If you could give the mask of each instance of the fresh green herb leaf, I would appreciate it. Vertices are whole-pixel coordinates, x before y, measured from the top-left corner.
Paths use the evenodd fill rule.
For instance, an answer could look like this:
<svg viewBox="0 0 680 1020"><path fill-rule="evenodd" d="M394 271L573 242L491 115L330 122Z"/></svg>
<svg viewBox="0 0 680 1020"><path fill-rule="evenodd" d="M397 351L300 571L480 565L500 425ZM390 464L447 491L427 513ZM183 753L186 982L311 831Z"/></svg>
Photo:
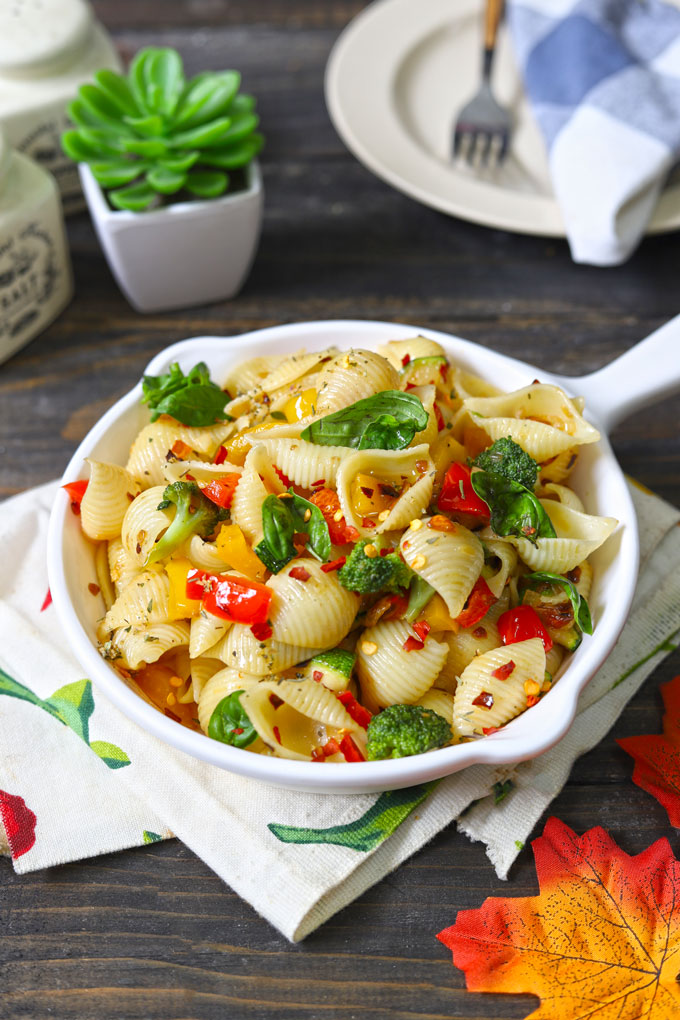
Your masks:
<svg viewBox="0 0 680 1020"><path fill-rule="evenodd" d="M592 618L587 601L580 593L574 584L564 576L548 572L535 572L521 577L521 583L529 588L535 589L545 583L562 587L566 592L572 605L574 614L574 621L583 633L592 634L593 630Z"/></svg>
<svg viewBox="0 0 680 1020"><path fill-rule="evenodd" d="M232 420L229 415L224 414L224 408L229 399L229 395L220 389L210 378L208 367L201 361L191 369L187 375L183 373L178 363L173 363L167 373L159 376L144 376L142 402L148 404L151 411L151 421L155 422L160 415L167 414L183 424L190 426L208 426L222 420Z"/></svg>
<svg viewBox="0 0 680 1020"><path fill-rule="evenodd" d="M256 739L257 733L240 701L240 696L245 690L238 690L223 698L216 706L210 718L208 726L208 735L212 738L239 748L245 748Z"/></svg>
<svg viewBox="0 0 680 1020"><path fill-rule="evenodd" d="M387 390L355 403L308 425L301 434L301 438L320 445L338 445L360 450L367 449L379 449L398 450L406 448L417 433L427 427L428 415L419 398L413 394L396 390Z"/></svg>
<svg viewBox="0 0 680 1020"><path fill-rule="evenodd" d="M556 534L549 517L535 495L524 486L492 471L473 471L470 477L473 488L477 495L487 503L491 512L491 526L497 535L504 536L513 535L527 539L535 545L538 538L555 538Z"/></svg>
<svg viewBox="0 0 680 1020"><path fill-rule="evenodd" d="M270 412L270 417L276 420L281 421L287 421L286 416L282 411L275 410Z"/></svg>
<svg viewBox="0 0 680 1020"><path fill-rule="evenodd" d="M290 495L283 498L271 495L266 498L262 506L263 539L255 548L255 552L268 569L276 574L298 554L293 541L294 534L308 534L307 548L320 560L327 561L331 551L331 542L328 526L319 508L314 504L295 493L290 489Z"/></svg>
<svg viewBox="0 0 680 1020"><path fill-rule="evenodd" d="M514 788L515 785L512 779L508 779L504 781L498 781L493 785L494 801L494 805L500 804Z"/></svg>
<svg viewBox="0 0 680 1020"><path fill-rule="evenodd" d="M492 471L520 484L533 491L538 477L538 464L523 448L509 437L504 437L497 440L487 449L481 452L475 459L473 463L485 471Z"/></svg>

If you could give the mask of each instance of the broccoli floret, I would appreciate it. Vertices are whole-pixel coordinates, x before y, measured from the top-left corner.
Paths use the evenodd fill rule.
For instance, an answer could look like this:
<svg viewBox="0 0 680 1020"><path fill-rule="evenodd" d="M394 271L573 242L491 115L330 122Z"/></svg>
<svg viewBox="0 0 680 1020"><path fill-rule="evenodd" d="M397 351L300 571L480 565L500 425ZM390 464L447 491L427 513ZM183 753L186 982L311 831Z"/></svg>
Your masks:
<svg viewBox="0 0 680 1020"><path fill-rule="evenodd" d="M521 446L508 437L504 437L497 440L487 449L480 453L476 458L474 462L476 466L484 470L494 472L510 480L515 481L533 492L538 476L538 464Z"/></svg>
<svg viewBox="0 0 680 1020"><path fill-rule="evenodd" d="M158 561L170 555L179 546L195 533L206 539L213 533L219 523L229 517L229 511L218 506L206 497L195 482L185 482L179 481L165 487L163 498L157 509L162 510L175 504L176 510L174 518L167 530L153 547L146 561L147 565Z"/></svg>
<svg viewBox="0 0 680 1020"><path fill-rule="evenodd" d="M432 710L416 705L397 704L388 707L372 718L368 726L367 755L369 760L403 757L422 753L449 744L453 737L451 727L444 718Z"/></svg>
<svg viewBox="0 0 680 1020"><path fill-rule="evenodd" d="M370 557L365 554L365 548L371 545L380 553L381 539L377 536L375 540L367 539L359 541L354 547L346 562L337 575L340 583L349 590L363 594L382 592L396 593L409 586L412 572L396 553L389 553L385 556L377 555Z"/></svg>

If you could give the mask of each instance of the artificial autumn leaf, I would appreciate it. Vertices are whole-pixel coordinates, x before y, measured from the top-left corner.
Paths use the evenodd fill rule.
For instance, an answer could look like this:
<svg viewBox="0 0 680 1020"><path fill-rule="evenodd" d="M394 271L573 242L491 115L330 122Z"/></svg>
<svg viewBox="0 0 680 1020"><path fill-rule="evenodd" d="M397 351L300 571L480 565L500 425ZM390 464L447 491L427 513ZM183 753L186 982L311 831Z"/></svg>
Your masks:
<svg viewBox="0 0 680 1020"><path fill-rule="evenodd" d="M671 825L680 829L680 675L660 687L664 703L663 733L631 737L617 740L618 744L636 760L632 780L644 790L654 796L666 809Z"/></svg>
<svg viewBox="0 0 680 1020"><path fill-rule="evenodd" d="M676 979L680 966L680 865L664 838L633 858L621 850L601 827L591 829L579 838L568 826L554 818L548 820L543 835L532 843L540 892L537 897L488 898L479 909L460 911L453 926L442 931L437 937L453 951L453 963L465 972L468 990L533 994L540 996L542 1005L530 1015L531 1020L667 1020L680 1017L680 986Z"/></svg>

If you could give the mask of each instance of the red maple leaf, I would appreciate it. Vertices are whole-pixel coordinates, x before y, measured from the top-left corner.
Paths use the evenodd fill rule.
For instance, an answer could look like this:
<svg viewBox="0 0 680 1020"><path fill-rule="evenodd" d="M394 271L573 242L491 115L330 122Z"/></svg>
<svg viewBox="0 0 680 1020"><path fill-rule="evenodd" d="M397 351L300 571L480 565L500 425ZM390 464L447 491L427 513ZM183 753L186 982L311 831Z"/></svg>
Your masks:
<svg viewBox="0 0 680 1020"><path fill-rule="evenodd" d="M651 734L620 739L616 742L636 760L632 780L644 790L654 796L666 809L671 825L680 829L680 674L660 687L665 709L662 734Z"/></svg>
<svg viewBox="0 0 680 1020"><path fill-rule="evenodd" d="M536 897L488 898L479 909L459 911L454 925L438 934L438 938L453 951L453 963L465 972L468 990L539 995L542 1004L530 1014L531 1020L666 1020L680 1017L680 986L675 978L680 968L680 862L676 860L666 839L661 839L634 858L623 852L602 828L593 828L580 837L555 817L548 820L543 835L532 843L540 892Z"/></svg>
<svg viewBox="0 0 680 1020"><path fill-rule="evenodd" d="M22 797L0 790L0 817L4 826L13 859L20 857L31 849L35 842L35 828L37 820L35 813L28 807Z"/></svg>

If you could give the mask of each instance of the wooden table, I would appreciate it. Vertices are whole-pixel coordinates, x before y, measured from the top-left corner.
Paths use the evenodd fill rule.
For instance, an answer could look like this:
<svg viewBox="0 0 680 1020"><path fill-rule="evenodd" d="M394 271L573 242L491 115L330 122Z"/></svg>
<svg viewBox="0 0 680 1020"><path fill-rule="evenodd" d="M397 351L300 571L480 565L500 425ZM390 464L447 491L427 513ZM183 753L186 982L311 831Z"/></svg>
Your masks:
<svg viewBox="0 0 680 1020"><path fill-rule="evenodd" d="M4 497L59 475L78 441L102 413L136 381L151 356L177 339L201 333L232 334L270 324L316 318L353 317L404 321L447 330L545 367L571 374L587 373L609 361L677 312L678 235L650 239L624 267L601 270L573 265L564 242L520 237L447 218L408 200L372 176L347 153L330 124L321 92L325 59L340 29L364 5L358 0L328 3L306 0L95 0L95 7L127 59L143 44L171 44L180 50L191 73L205 67L239 66L247 88L256 93L268 143L262 159L267 196L265 227L257 262L242 295L230 303L147 317L132 312L111 278L85 213L68 222L77 287L75 300L52 328L0 369L0 492ZM525 1016L536 1003L530 998L470 995L435 934L463 908L477 905L489 894L529 895L537 890L530 849L522 851L507 884L498 881L480 845L471 845L450 826L425 849L298 946L291 946L180 843L171 841L22 877L1 863L0 1016L33 1020L186 1018L386 1020ZM614 737L657 730L661 716L658 684L680 670L677 651L651 677L599 747L580 760L550 811L579 831L602 823L625 850L635 854L663 834L677 844L662 807L631 783L631 761L615 744ZM671 501L680 502L680 400L674 398L632 418L615 432L612 441L623 468Z"/></svg>

